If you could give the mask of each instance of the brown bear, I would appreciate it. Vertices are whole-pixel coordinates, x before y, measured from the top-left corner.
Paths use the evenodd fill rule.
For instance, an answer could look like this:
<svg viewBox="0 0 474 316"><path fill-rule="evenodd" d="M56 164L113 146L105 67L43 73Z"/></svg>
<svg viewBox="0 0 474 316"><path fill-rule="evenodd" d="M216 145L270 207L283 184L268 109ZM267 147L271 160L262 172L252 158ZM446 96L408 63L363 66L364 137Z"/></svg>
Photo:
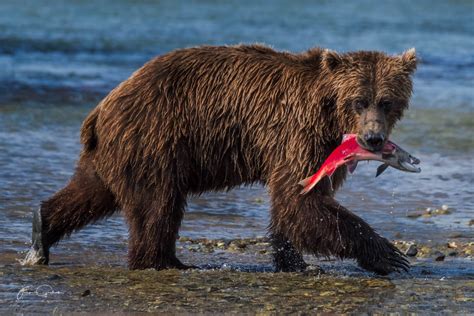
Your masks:
<svg viewBox="0 0 474 316"><path fill-rule="evenodd" d="M308 195L300 195L299 181L313 173L347 133L357 133L363 146L372 151L380 149L408 105L412 90L411 76L417 66L414 48L399 56L391 56L375 51L362 51L340 54L333 51L316 48L300 54L280 52L261 45L209 46L177 50L152 59L112 91L85 119L81 132L82 150L75 173L67 186L42 203L33 220L33 245L26 262L48 264L50 247L66 236L92 222L112 214L119 209L123 210L129 226L129 268L134 269L188 268L176 258L175 245L188 196L208 191L225 190L244 184L259 183L267 186L271 197L271 221L269 230L273 245L276 271L300 271L306 268L302 253L355 259L362 268L382 274L409 269L408 263L402 254L386 239L377 234L369 225L334 200L334 192L344 181L347 170L341 167L332 177L332 187L327 177Z"/></svg>

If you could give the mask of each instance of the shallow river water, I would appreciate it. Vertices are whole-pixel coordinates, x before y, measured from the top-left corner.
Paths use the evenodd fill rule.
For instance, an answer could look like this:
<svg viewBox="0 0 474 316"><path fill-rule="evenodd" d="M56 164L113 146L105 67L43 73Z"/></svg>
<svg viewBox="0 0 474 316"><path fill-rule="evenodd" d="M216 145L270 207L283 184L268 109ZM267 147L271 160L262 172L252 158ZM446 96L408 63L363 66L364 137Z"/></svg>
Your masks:
<svg viewBox="0 0 474 316"><path fill-rule="evenodd" d="M474 37L474 4L470 1L392 1L381 6L369 1L351 2L323 1L318 4L310 1L260 3L253 1L204 1L179 4L173 1L9 1L0 3L0 313L49 313L114 311L133 314L138 311L177 312L346 312L409 311L474 313ZM80 125L87 114L107 92L152 56L177 48L203 44L262 43L278 48L298 52L316 45L339 50L376 49L395 54L415 46L421 61L414 79L415 89L410 109L391 138L422 160L422 174L406 174L392 169L375 179L376 163L362 164L337 195L338 200L366 220L381 234L395 241L404 250L412 243L418 244L419 254L410 259L413 267L410 273L378 278L357 268L353 262L308 257L313 269L304 273L273 274L266 232L268 221L268 198L265 187L255 186L190 198L178 245L178 254L184 262L199 266L201 270L129 272L126 268L127 228L120 213L86 228L53 248L50 267L22 267L18 263L29 246L32 212L45 199L63 186L71 175L80 149L78 138ZM437 261L437 250L445 255L444 261ZM315 265L320 265L326 273L321 275Z"/></svg>

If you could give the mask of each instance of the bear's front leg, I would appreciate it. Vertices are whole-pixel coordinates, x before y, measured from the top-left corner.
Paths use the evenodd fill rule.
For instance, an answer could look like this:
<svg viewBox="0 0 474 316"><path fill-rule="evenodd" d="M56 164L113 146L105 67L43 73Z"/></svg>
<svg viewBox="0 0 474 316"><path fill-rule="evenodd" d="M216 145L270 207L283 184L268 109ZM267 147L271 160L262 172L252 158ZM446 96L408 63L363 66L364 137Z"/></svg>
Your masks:
<svg viewBox="0 0 474 316"><path fill-rule="evenodd" d="M305 270L308 265L306 264L300 251L297 250L286 237L281 234L276 233L271 235L275 268L275 272L301 272Z"/></svg>
<svg viewBox="0 0 474 316"><path fill-rule="evenodd" d="M322 194L315 190L305 195L299 195L300 187L294 186L270 186L272 202L271 219L270 229L273 236L285 236L297 250L312 253L316 255L331 255L340 258L354 258L362 268L383 275L393 272L408 271L409 263L398 249L386 239L377 234L368 224L342 206L330 196Z"/></svg>

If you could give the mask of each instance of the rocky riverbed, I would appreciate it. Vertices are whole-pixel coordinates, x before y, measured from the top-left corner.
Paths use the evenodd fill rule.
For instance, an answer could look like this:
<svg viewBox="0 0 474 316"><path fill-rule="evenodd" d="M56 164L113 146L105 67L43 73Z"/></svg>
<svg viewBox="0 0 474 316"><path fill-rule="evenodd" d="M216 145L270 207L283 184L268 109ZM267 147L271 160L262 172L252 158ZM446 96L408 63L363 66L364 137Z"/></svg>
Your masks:
<svg viewBox="0 0 474 316"><path fill-rule="evenodd" d="M381 277L362 271L351 261L338 261L328 258L306 257L311 266L303 273L272 273L271 248L267 238L229 239L194 239L181 237L178 243L178 255L185 262L197 265L200 269L156 271L152 270L130 271L126 269L124 258L107 253L87 253L87 264L70 254L51 266L25 267L18 265L18 253L4 253L0 259L0 275L3 281L0 287L0 313L13 313L66 314L70 312L119 312L126 315L144 312L177 313L238 313L255 312L265 314L296 312L310 313L319 312L341 313L350 312L361 312L365 313L394 311L413 312L439 312L468 313L474 311L474 274L473 261L474 242L462 241L449 241L439 245L420 244L399 240L394 243L403 251L416 247L418 253L409 256L412 266L411 272ZM102 264L92 264L94 257Z"/></svg>

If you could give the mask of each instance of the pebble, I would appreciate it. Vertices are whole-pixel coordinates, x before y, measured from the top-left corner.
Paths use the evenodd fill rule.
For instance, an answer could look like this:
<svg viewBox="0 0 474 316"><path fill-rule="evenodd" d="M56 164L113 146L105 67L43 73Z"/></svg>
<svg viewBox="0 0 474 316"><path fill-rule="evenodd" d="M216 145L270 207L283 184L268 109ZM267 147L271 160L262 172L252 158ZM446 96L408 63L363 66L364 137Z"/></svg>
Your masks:
<svg viewBox="0 0 474 316"><path fill-rule="evenodd" d="M232 252L233 251L242 251L246 248L246 244L241 242L231 242L228 247L227 250Z"/></svg>
<svg viewBox="0 0 474 316"><path fill-rule="evenodd" d="M62 277L57 274L54 274L52 275L47 278L49 281L58 280L62 278Z"/></svg>
<svg viewBox="0 0 474 316"><path fill-rule="evenodd" d="M448 248L458 248L458 244L457 246L456 242L452 241L454 242L450 242L446 245L448 245Z"/></svg>
<svg viewBox="0 0 474 316"><path fill-rule="evenodd" d="M434 252L434 255L433 253L435 261L444 261L445 257L445 254L441 253L443 252L438 251Z"/></svg>
<svg viewBox="0 0 474 316"><path fill-rule="evenodd" d="M209 287L206 288L206 292L207 292L209 293L218 291L218 288L217 288L213 286Z"/></svg>
<svg viewBox="0 0 474 316"><path fill-rule="evenodd" d="M439 208L441 209L436 209L435 212L437 215L446 215L451 213L449 209L448 208L444 209L445 208Z"/></svg>
<svg viewBox="0 0 474 316"><path fill-rule="evenodd" d="M425 212L419 211L413 211L409 212L405 215L409 218L417 218L425 214Z"/></svg>
<svg viewBox="0 0 474 316"><path fill-rule="evenodd" d="M237 240L233 241L232 241L229 246L231 246L235 248L238 248L242 249L246 248L247 244L246 245L245 241Z"/></svg>
<svg viewBox="0 0 474 316"><path fill-rule="evenodd" d="M412 244L412 246L411 244L405 253L407 256L413 257L417 255L418 253L418 249L415 244Z"/></svg>
<svg viewBox="0 0 474 316"><path fill-rule="evenodd" d="M179 237L179 241L182 242L187 242L191 241L191 238L187 237Z"/></svg>
<svg viewBox="0 0 474 316"><path fill-rule="evenodd" d="M88 289L84 291L81 295L83 297L89 296L91 293L92 292Z"/></svg>
<svg viewBox="0 0 474 316"><path fill-rule="evenodd" d="M320 296L324 296L322 297L329 296L334 296L336 293L333 291L322 291L324 292L320 292L319 295Z"/></svg>

